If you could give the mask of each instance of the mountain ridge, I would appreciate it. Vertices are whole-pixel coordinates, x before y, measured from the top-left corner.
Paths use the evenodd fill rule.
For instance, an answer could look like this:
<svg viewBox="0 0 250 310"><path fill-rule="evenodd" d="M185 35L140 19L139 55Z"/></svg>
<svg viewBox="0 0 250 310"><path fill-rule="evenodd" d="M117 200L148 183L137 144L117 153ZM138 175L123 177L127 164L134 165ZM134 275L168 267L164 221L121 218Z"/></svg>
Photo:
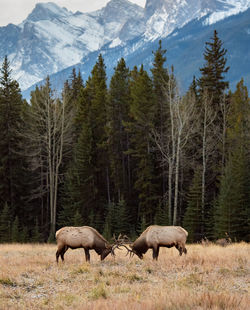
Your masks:
<svg viewBox="0 0 250 310"><path fill-rule="evenodd" d="M89 62L89 58L98 53L109 53L113 55L115 51L119 51L115 59L120 55L122 57L131 58L144 49L160 39L167 40L191 22L197 20L200 27L211 26L232 16L248 10L250 4L249 0L147 0L144 9L126 0L111 0L106 6L99 10L90 13L72 12L51 2L45 3L38 3L34 9L20 25L10 24L4 27L0 27L0 57L8 56L13 70L13 76L20 84L22 90L28 89L32 85L37 83L48 75L56 74L74 66L82 67L84 71L88 72L84 64Z"/></svg>

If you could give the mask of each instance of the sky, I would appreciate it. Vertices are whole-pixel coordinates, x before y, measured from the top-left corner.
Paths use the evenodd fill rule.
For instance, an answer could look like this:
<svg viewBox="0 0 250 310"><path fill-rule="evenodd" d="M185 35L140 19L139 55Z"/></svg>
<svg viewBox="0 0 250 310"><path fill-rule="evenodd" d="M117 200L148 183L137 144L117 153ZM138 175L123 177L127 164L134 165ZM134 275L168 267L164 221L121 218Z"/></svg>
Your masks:
<svg viewBox="0 0 250 310"><path fill-rule="evenodd" d="M1 7L0 14L0 26L5 26L10 23L17 24L21 23L28 15L33 9L37 3L42 2L53 2L57 4L62 7L64 7L73 12L77 11L86 12L94 11L103 7L111 0L0 0ZM129 0L135 3L144 7L146 0Z"/></svg>

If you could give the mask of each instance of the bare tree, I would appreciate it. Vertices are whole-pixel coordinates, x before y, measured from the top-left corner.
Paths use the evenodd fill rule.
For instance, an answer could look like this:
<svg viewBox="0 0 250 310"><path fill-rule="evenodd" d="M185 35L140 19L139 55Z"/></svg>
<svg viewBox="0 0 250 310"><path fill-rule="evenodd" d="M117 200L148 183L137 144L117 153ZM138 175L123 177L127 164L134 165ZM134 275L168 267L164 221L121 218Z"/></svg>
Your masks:
<svg viewBox="0 0 250 310"><path fill-rule="evenodd" d="M168 169L168 196L169 218L170 223L176 225L177 221L177 217L179 190L180 160L182 152L188 141L193 130L194 124L192 121L194 118L194 111L195 101L194 97L190 94L186 97L180 97L174 76L170 74L170 78L165 88L166 102L165 109L168 109L170 117L170 123L164 134L163 134L155 129L152 130L152 138L162 155L163 166L167 161ZM174 188L174 198L172 196Z"/></svg>
<svg viewBox="0 0 250 310"><path fill-rule="evenodd" d="M180 157L182 152L188 141L193 130L194 124L193 120L194 118L194 111L195 113L194 107L195 103L194 96L191 94L188 95L188 97L181 97L177 94L173 107L174 112L176 137L176 148L175 171L175 185L174 204L173 221L173 225L177 225L177 216L178 202L179 186L180 164Z"/></svg>
<svg viewBox="0 0 250 310"><path fill-rule="evenodd" d="M35 91L32 96L29 112L28 124L24 133L27 141L26 150L26 154L29 158L30 168L37 176L37 181L39 185L34 189L30 199L40 198L42 202L42 208L43 210L44 199L45 195L49 210L50 230L50 235L54 236L56 225L57 203L58 186L62 179L60 172L60 167L72 141L72 111L69 106L66 94L61 101L53 97L49 84L49 80L47 80L46 85Z"/></svg>
<svg viewBox="0 0 250 310"><path fill-rule="evenodd" d="M176 84L172 74L167 84L164 86L165 104L162 105L162 113L166 113L169 117L170 123L162 125L160 129L156 128L152 128L152 139L156 146L156 148L161 154L160 160L163 167L168 167L168 188L167 193L165 193L164 197L168 197L168 212L169 222L172 223L172 207L173 177L175 160L176 152L176 146L175 131L173 111L173 99L175 95L175 86Z"/></svg>

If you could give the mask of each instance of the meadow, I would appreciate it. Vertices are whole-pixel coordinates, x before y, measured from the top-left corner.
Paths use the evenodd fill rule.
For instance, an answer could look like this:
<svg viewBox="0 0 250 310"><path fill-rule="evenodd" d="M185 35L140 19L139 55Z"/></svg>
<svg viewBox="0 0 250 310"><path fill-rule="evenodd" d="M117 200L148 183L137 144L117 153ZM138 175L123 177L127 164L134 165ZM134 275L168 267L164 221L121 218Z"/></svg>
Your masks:
<svg viewBox="0 0 250 310"><path fill-rule="evenodd" d="M109 309L116 310L152 310L183 309L187 310L210 309L249 309L250 301L249 289L250 285L250 244L244 243L238 243L223 247L214 244L208 245L195 244L187 245L188 252L186 256L179 256L177 249L160 249L159 261L152 261L152 250L148 251L143 261L136 257L129 258L126 254L126 250L116 250L116 258L108 256L102 263L94 251L90 251L91 263L86 263L83 249L69 250L65 255L65 263L56 264L55 260L56 244L0 244L0 310L23 309L27 310L40 309L52 309L61 310L68 309L81 310L90 309L104 310Z"/></svg>

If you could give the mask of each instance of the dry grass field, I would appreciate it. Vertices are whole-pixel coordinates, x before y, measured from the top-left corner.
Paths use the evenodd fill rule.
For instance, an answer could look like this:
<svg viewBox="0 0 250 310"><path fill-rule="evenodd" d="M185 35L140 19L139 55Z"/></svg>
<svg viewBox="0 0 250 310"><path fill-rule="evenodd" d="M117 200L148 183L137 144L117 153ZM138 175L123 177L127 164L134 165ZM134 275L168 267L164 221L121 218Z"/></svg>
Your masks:
<svg viewBox="0 0 250 310"><path fill-rule="evenodd" d="M84 251L80 249L74 251L70 250L65 254L65 263L56 264L55 259L56 245L6 244L0 245L0 309L55 309L59 310L70 309L126 310L143 309L147 310L188 309L250 309L249 285L250 281L250 244L241 243L230 245L224 248L216 245L187 245L188 255L180 257L176 249L161 249L158 262L152 262L152 253L150 249L144 259L132 258L125 256L127 250L121 251L117 250L115 259L109 256L101 263L95 252L91 251L91 264L85 263Z"/></svg>

